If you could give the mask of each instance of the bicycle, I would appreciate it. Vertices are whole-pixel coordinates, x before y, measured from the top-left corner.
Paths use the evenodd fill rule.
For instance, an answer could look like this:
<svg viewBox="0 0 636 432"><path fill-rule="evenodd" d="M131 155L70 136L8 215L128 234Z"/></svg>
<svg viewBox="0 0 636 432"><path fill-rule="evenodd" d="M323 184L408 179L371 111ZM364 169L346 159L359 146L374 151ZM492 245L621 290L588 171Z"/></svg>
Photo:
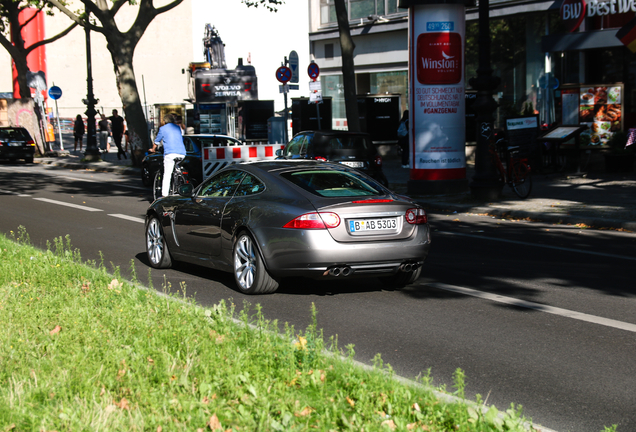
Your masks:
<svg viewBox="0 0 636 432"><path fill-rule="evenodd" d="M522 156L520 146L510 146L504 137L499 137L495 143L491 141L489 149L493 159L494 164L499 172L500 176L500 181L509 185L519 198L524 199L528 197L532 189L532 171L527 158ZM502 161L499 155L500 151L504 157L506 162L506 168L504 168Z"/></svg>
<svg viewBox="0 0 636 432"><path fill-rule="evenodd" d="M180 185L186 184L190 182L187 176L187 172L183 172L181 165L185 158L177 158L176 157L170 185L169 195L176 195ZM156 172L153 184L153 199L156 200L162 196L163 168Z"/></svg>

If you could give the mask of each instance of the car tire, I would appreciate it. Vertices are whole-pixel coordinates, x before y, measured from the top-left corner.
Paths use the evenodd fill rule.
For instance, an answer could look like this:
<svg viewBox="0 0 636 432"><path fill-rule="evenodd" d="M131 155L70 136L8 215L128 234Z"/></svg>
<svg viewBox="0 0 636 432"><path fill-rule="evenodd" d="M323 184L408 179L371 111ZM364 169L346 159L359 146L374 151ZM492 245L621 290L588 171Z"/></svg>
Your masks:
<svg viewBox="0 0 636 432"><path fill-rule="evenodd" d="M147 187L150 187L152 184L152 180L153 180L147 164L143 164L141 171L141 176L142 184Z"/></svg>
<svg viewBox="0 0 636 432"><path fill-rule="evenodd" d="M34 162L34 158L32 157L29 157L25 158L25 163L30 164L32 164Z"/></svg>
<svg viewBox="0 0 636 432"><path fill-rule="evenodd" d="M157 217L153 216L148 221L146 225L146 246L147 256L151 266L154 268L161 269L170 268L172 265L172 260L166 243L163 229L160 221Z"/></svg>
<svg viewBox="0 0 636 432"><path fill-rule="evenodd" d="M380 277L379 279L383 285L393 288L401 288L414 282L421 276L422 267L418 267L416 270L409 272L399 272L391 276L384 277Z"/></svg>
<svg viewBox="0 0 636 432"><path fill-rule="evenodd" d="M234 268L233 272L238 289L245 294L263 294L275 292L279 285L278 281L271 277L266 268L252 237L246 233L241 233L236 239L233 250L233 264Z"/></svg>

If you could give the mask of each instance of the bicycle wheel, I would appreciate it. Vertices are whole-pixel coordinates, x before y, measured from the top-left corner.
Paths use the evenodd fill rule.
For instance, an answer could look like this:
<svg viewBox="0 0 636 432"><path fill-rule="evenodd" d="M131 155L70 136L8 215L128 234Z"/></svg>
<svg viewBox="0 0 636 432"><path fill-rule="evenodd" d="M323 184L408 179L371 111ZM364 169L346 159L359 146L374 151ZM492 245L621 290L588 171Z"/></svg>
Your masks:
<svg viewBox="0 0 636 432"><path fill-rule="evenodd" d="M519 197L523 199L528 197L532 188L532 181L531 170L528 164L523 161L514 161L512 166L510 183L513 190Z"/></svg>
<svg viewBox="0 0 636 432"><path fill-rule="evenodd" d="M155 200L161 197L162 197L162 189L163 175L161 171L157 171L157 172L154 179L153 186L153 199Z"/></svg>

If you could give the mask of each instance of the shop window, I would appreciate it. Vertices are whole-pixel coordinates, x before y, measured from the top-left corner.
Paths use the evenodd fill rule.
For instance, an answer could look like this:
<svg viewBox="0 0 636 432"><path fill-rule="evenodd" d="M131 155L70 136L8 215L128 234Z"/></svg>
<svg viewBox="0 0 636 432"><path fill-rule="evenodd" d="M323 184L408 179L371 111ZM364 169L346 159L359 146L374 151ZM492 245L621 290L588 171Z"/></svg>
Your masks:
<svg viewBox="0 0 636 432"><path fill-rule="evenodd" d="M344 0L349 14L349 20L353 21L367 18L370 15L375 15L382 16L396 14L400 13L405 15L406 11L398 9L398 0ZM320 5L321 24L337 24L334 0L321 0Z"/></svg>

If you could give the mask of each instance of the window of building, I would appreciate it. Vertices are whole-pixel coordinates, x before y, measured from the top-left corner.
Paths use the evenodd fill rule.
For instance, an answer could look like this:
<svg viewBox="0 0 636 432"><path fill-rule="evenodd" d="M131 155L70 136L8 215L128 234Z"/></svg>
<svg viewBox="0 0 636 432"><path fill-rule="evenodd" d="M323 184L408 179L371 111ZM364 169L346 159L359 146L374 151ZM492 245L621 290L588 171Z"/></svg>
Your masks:
<svg viewBox="0 0 636 432"><path fill-rule="evenodd" d="M398 0L345 0L349 16L349 20L358 20L366 18L370 15L375 15L382 16L406 12L397 8ZM334 0L321 0L321 24L330 24L337 23Z"/></svg>
<svg viewBox="0 0 636 432"><path fill-rule="evenodd" d="M327 45L326 43L324 47L325 51L325 59L333 59L334 57L334 44L332 43L328 43Z"/></svg>

